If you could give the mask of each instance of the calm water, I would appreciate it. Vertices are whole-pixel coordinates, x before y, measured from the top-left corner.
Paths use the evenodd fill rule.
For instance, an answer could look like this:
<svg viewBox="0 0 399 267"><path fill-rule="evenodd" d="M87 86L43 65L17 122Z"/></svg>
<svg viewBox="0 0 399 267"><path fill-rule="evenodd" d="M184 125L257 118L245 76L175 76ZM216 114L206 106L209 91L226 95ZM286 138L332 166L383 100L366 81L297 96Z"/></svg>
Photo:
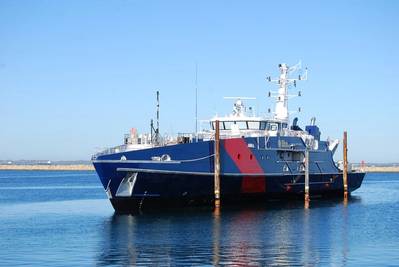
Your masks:
<svg viewBox="0 0 399 267"><path fill-rule="evenodd" d="M399 266L399 174L368 174L361 189L354 193L347 206L340 201L311 201L311 210L304 210L301 202L286 204L275 203L256 208L223 209L218 216L207 210L199 210L159 214L147 214L136 216L115 215L94 172L0 171L0 266L94 266L167 265L279 265L292 266L296 265L371 266Z"/></svg>

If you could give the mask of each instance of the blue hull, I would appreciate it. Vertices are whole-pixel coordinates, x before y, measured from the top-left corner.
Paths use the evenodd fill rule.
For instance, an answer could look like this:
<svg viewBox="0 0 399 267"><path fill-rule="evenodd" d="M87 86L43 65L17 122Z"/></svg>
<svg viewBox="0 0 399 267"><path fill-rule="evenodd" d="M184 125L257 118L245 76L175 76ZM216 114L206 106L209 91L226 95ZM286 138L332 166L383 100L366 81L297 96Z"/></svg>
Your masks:
<svg viewBox="0 0 399 267"><path fill-rule="evenodd" d="M214 198L214 141L206 141L194 143L183 144L105 155L96 158L93 163L113 206L117 212L134 212L138 210L166 207L198 205L212 205ZM303 197L304 191L304 172L301 168L303 162L300 157L304 151L305 146L300 138L290 137L274 137L266 139L258 138L238 138L221 141L221 202L228 202L254 200L261 202L265 199L280 198ZM310 195L334 195L343 193L343 184L342 173L335 165L331 153L324 142L320 141L319 148L310 154ZM348 177L349 193L360 187L365 174L349 172ZM153 161L154 156L168 155L171 159L167 161ZM124 185L129 183L131 191L123 194L118 193Z"/></svg>

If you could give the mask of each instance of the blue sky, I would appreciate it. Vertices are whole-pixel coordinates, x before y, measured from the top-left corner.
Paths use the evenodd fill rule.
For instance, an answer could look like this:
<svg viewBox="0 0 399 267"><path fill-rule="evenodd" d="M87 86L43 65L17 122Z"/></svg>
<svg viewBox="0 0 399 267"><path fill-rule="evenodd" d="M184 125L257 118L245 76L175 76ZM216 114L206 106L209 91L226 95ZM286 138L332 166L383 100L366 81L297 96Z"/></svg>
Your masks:
<svg viewBox="0 0 399 267"><path fill-rule="evenodd" d="M231 112L231 101L223 100L223 96L243 95L257 97L253 104L258 111L264 114L273 102L265 96L273 87L264 80L267 75L278 75L278 63L296 64L300 59L309 69L309 80L300 85L304 97L293 99L290 103L292 110L302 107L302 113L297 114L302 126L315 115L323 138L332 137L341 138L343 130L348 129L350 161L399 162L398 125L399 105L398 75L399 63L399 1L127 1L25 1L1 0L0 6L0 159L41 159L62 160L89 159L97 148L121 144L124 133L134 126L145 132L149 127L149 119L155 116L155 90L161 91L161 132L186 132L194 129L194 101L195 64L198 63L199 104L199 119L207 119L216 113L223 114Z"/></svg>

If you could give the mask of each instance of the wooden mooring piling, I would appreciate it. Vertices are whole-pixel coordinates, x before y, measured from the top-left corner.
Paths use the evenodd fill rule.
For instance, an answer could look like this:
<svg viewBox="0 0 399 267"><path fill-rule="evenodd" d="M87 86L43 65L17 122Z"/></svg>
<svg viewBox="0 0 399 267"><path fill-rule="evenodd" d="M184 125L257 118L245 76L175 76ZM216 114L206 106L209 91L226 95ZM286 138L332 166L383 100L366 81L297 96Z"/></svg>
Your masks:
<svg viewBox="0 0 399 267"><path fill-rule="evenodd" d="M309 150L310 149L306 148L305 153L305 200L305 208L309 208L310 197L309 192L309 165L310 159L309 154Z"/></svg>
<svg viewBox="0 0 399 267"><path fill-rule="evenodd" d="M347 150L348 152L347 145L347 133L348 132L344 131L343 142L343 178L344 194L344 198L347 199L348 195L348 167Z"/></svg>
<svg viewBox="0 0 399 267"><path fill-rule="evenodd" d="M214 199L215 208L219 208L220 206L220 133L219 120L215 120L215 128L214 157L214 193L215 201Z"/></svg>

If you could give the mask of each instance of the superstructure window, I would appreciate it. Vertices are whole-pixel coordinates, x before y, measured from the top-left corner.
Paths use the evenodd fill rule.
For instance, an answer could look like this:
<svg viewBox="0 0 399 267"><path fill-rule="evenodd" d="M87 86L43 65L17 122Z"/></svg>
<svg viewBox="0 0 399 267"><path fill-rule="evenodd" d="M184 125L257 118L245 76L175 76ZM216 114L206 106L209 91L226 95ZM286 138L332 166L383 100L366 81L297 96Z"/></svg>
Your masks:
<svg viewBox="0 0 399 267"><path fill-rule="evenodd" d="M224 125L223 122L219 122L219 129L222 130L224 129ZM216 130L215 129L216 122L211 122L211 126L212 130Z"/></svg>
<svg viewBox="0 0 399 267"><path fill-rule="evenodd" d="M261 127L259 127L259 122L255 121L248 121L248 128L251 130L257 130Z"/></svg>
<svg viewBox="0 0 399 267"><path fill-rule="evenodd" d="M231 130L233 122L231 121L225 121L224 123L223 121L224 127L224 129L227 130Z"/></svg>
<svg viewBox="0 0 399 267"><path fill-rule="evenodd" d="M259 127L260 130L265 130L266 129L266 125L267 125L266 121L261 121Z"/></svg>
<svg viewBox="0 0 399 267"><path fill-rule="evenodd" d="M268 127L269 125L268 130L273 131L277 131L278 129L278 124L276 123L271 123L268 125Z"/></svg>
<svg viewBox="0 0 399 267"><path fill-rule="evenodd" d="M246 121L238 121L234 123L237 124L239 128L239 129L243 130L244 129L248 129L248 126Z"/></svg>

